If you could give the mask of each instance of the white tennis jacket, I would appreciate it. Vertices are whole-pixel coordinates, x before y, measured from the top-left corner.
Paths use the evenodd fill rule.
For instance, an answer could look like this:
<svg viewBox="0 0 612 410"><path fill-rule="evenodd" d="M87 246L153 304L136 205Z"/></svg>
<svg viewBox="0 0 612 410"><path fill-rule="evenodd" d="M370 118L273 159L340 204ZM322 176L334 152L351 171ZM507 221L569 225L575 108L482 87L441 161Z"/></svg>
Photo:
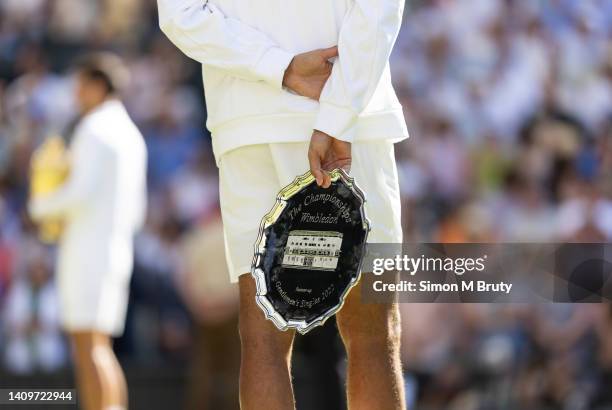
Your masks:
<svg viewBox="0 0 612 410"><path fill-rule="evenodd" d="M54 193L31 200L29 210L34 219L57 216L64 217L65 228L59 244L58 269L61 287L71 289L70 280L84 275L113 278L109 280L126 282L129 278L133 260L133 241L135 233L143 225L146 209L146 174L147 154L143 137L130 118L122 103L117 100L108 100L86 115L76 128L70 150L71 166L69 177L63 186Z"/></svg>
<svg viewBox="0 0 612 410"><path fill-rule="evenodd" d="M213 147L218 161L224 152L245 145L265 143L308 141L314 128L345 141L384 139L400 140L408 136L401 106L392 87L388 60L400 27L404 0L158 0L160 27L170 40L186 55L203 64L203 78L208 111L207 125L213 136ZM339 56L334 63L331 75L324 88L319 102L292 93L281 86L284 72L295 54L335 45L339 46Z"/></svg>

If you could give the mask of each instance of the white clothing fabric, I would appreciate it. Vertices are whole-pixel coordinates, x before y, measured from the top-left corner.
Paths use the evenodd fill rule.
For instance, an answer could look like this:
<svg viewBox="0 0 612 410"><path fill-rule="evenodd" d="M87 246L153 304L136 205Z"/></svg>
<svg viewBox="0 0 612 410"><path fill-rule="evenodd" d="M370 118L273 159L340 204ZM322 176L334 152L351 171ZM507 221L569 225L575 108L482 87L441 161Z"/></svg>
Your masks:
<svg viewBox="0 0 612 410"><path fill-rule="evenodd" d="M158 0L160 27L170 40L188 56L202 63L208 114L207 125L213 136L213 147L217 161L224 153L241 146L265 143L307 141L314 128L344 141L375 140L400 140L408 136L401 106L392 87L388 59L400 28L404 0L313 0L309 1L261 0L254 2L242 0ZM292 93L282 87L284 72L295 54L335 45L339 46L339 56L334 62L331 75L324 88L319 102Z"/></svg>
<svg viewBox="0 0 612 410"><path fill-rule="evenodd" d="M254 247L262 217L273 207L278 192L298 175L302 174L309 169L307 157L308 142L295 143L263 144L243 147L226 153L220 160L220 198L225 237L226 253L231 282L237 282L240 275L250 272L254 253ZM368 243L402 243L401 208L398 175L395 160L393 143L389 141L365 141L354 143L352 149L352 164L350 173L366 196L366 213L371 225L371 231L368 237Z"/></svg>

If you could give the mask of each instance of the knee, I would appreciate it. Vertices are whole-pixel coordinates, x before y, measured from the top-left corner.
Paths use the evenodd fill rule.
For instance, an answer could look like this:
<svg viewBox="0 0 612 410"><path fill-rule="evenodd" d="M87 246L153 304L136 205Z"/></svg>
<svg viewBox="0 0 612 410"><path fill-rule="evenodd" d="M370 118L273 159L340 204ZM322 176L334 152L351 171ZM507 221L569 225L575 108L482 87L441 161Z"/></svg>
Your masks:
<svg viewBox="0 0 612 410"><path fill-rule="evenodd" d="M288 331L284 332L278 330L270 321L266 320L264 314L255 302L256 289L255 284L250 276L244 275L240 277L239 285L240 291L240 304L238 328L241 344L242 356L243 360L253 358L273 360L276 358L288 357L292 344L293 336L293 332Z"/></svg>
<svg viewBox="0 0 612 410"><path fill-rule="evenodd" d="M272 341L273 337L268 329L262 328L248 319L249 318L240 317L238 325L238 331L242 349L245 350L251 350L256 349L260 346L262 347L266 345L268 341Z"/></svg>
<svg viewBox="0 0 612 410"><path fill-rule="evenodd" d="M240 317L238 328L241 343L241 347L243 358L254 357L271 360L275 358L284 358L289 356L293 338L293 332L283 332L277 329L268 321L264 319L262 314L261 320L252 320L248 317Z"/></svg>
<svg viewBox="0 0 612 410"><path fill-rule="evenodd" d="M337 321L339 330L348 353L355 352L362 352L363 355L370 355L379 353L384 354L399 351L401 336L401 326L399 312L396 305L377 306L378 313L371 315L364 315L367 317L361 317L358 315L339 316Z"/></svg>
<svg viewBox="0 0 612 410"><path fill-rule="evenodd" d="M114 355L109 337L83 332L71 334L72 346L72 352L74 361L77 366L89 366L100 361L104 362L109 355Z"/></svg>
<svg viewBox="0 0 612 410"><path fill-rule="evenodd" d="M93 346L93 338L88 335L89 334L83 333L74 333L70 335L71 345L73 354L77 356L86 354L92 350Z"/></svg>

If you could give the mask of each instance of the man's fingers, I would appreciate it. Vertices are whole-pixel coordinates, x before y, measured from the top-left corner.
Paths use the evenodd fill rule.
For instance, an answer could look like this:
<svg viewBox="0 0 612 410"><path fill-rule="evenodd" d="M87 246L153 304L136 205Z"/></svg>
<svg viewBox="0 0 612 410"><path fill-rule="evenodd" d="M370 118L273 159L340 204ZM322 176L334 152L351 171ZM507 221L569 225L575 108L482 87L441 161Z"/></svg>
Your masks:
<svg viewBox="0 0 612 410"><path fill-rule="evenodd" d="M331 178L322 165L322 162L329 153L333 138L326 134L315 129L311 137L308 155L311 171L315 177L318 185L327 189L331 184Z"/></svg>
<svg viewBox="0 0 612 410"><path fill-rule="evenodd" d="M323 49L320 50L322 57L324 57L326 60L338 56L338 47L336 46L332 46L334 47L331 47Z"/></svg>
<svg viewBox="0 0 612 410"><path fill-rule="evenodd" d="M330 171L336 169L342 169L348 173L350 173L351 166L351 162L352 162L350 158L347 158L343 159L339 159L322 165L323 169L330 170Z"/></svg>
<svg viewBox="0 0 612 410"><path fill-rule="evenodd" d="M314 176L318 186L322 186L324 182L325 177L325 173L323 171L321 167L321 163L319 155L315 152L310 149L308 155L310 170L313 175Z"/></svg>
<svg viewBox="0 0 612 410"><path fill-rule="evenodd" d="M327 181L328 176L325 171L320 168L316 169L312 169L311 171L315 177L318 186L321 186L325 187L326 179Z"/></svg>
<svg viewBox="0 0 612 410"><path fill-rule="evenodd" d="M331 185L331 178L328 172L324 172L324 178L322 186L324 188L329 188Z"/></svg>

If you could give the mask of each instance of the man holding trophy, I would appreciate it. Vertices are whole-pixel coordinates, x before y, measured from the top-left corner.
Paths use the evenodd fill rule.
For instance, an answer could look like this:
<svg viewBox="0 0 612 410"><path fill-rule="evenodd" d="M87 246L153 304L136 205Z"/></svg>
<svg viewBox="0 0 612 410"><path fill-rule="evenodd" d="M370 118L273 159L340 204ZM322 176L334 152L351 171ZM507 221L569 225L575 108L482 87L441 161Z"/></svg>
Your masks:
<svg viewBox="0 0 612 410"><path fill-rule="evenodd" d="M88 56L76 68L76 102L82 115L74 133L69 151L69 170L66 177L66 165L59 160L68 156L61 154L61 140L53 139L46 142L33 157L31 198L29 208L32 218L39 223L43 240L58 236L57 228L59 220L64 225L60 237L57 276L62 326L68 333L73 345L74 360L81 407L86 410L127 410L127 387L122 370L113 352L111 337L123 333L133 261L133 236L144 220L146 201L146 150L143 138L119 99L119 92L126 82L127 71L117 56L102 53Z"/></svg>
<svg viewBox="0 0 612 410"><path fill-rule="evenodd" d="M362 304L358 282L364 242L401 243L400 198L393 144L408 136L401 106L392 87L388 60L400 27L403 10L403 0L318 0L306 1L266 0L158 0L160 28L184 54L202 63L210 132L220 175L220 195L230 279L240 284L240 328L242 347L240 398L242 409L288 410L295 408L291 382L290 362L294 328L303 334L336 312L338 327L348 354L347 398L350 410L388 410L405 408L399 351L400 328L397 305Z"/></svg>

